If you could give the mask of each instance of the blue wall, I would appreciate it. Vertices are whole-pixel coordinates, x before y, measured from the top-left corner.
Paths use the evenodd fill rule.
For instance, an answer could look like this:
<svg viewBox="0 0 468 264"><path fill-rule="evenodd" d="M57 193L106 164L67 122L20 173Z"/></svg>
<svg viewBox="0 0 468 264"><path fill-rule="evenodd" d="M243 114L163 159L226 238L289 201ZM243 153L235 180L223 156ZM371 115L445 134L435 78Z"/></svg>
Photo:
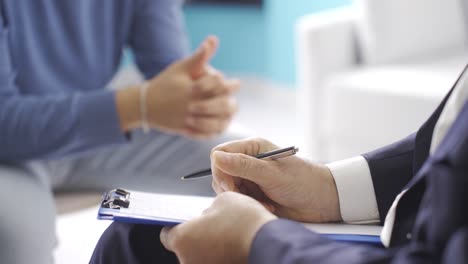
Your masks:
<svg viewBox="0 0 468 264"><path fill-rule="evenodd" d="M266 0L265 13L267 37L267 45L266 66L265 70L266 76L275 81L287 84L294 84L296 75L295 54L295 39L294 26L297 19L301 16L322 10L349 4L351 0L293 0L289 1L285 0Z"/></svg>
<svg viewBox="0 0 468 264"><path fill-rule="evenodd" d="M260 75L264 75L265 71L266 49L265 23L264 14L260 8L244 7L193 5L185 8L187 30L189 34L194 49L207 35L214 34L218 36L220 40L220 48L213 61L213 65L227 72L236 73L250 73Z"/></svg>
<svg viewBox="0 0 468 264"><path fill-rule="evenodd" d="M221 41L221 47L213 62L214 66L229 73L254 74L265 77L277 82L293 85L295 80L294 45L294 23L299 16L333 7L349 4L352 0L264 0L265 5L261 8L255 7L248 7L192 5L186 6L185 11L187 28L194 47L203 40L206 35L213 34L218 35Z"/></svg>

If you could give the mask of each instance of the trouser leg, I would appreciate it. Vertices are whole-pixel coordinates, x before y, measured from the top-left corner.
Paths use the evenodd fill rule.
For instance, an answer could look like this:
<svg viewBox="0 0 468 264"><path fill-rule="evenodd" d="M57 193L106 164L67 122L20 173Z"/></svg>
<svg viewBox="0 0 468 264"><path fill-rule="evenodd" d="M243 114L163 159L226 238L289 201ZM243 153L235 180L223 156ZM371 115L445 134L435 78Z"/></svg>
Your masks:
<svg viewBox="0 0 468 264"><path fill-rule="evenodd" d="M55 228L55 208L52 195L49 187L25 170L18 168L9 167L0 165L0 246L1 263L29 264L32 263L38 264L53 263L53 258L52 254L56 243Z"/></svg>
<svg viewBox="0 0 468 264"><path fill-rule="evenodd" d="M160 231L162 227L154 225L138 225L114 222L102 235L95 249L91 258L90 263L95 264L125 264L130 263L139 264L150 263L154 264L159 263L169 264L174 263L178 263L177 258L173 253L166 250L161 243L159 237Z"/></svg>
<svg viewBox="0 0 468 264"><path fill-rule="evenodd" d="M209 140L193 140L183 137L156 132L146 135L135 133L131 141L125 145L101 150L88 156L67 161L59 161L55 164L65 164L68 168L55 171L63 171L67 174L59 185L62 189L73 190L91 189L102 190L116 188L126 188L135 190L155 192L200 195L212 195L211 177L187 181L181 181L179 177L197 170L210 167L210 153L212 148L221 143L240 138L240 136L232 135L226 135Z"/></svg>

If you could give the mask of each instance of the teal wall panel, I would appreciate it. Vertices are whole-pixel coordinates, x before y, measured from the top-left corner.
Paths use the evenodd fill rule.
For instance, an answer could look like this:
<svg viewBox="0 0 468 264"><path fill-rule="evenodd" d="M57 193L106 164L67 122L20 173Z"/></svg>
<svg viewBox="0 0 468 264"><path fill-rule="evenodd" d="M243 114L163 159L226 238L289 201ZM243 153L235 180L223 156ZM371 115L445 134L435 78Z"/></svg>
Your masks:
<svg viewBox="0 0 468 264"><path fill-rule="evenodd" d="M217 35L220 40L220 47L216 56L213 61L213 65L224 71L231 73L247 73L257 75L265 75L266 48L265 23L264 14L261 8L257 7L233 6L219 6L197 5L192 5L185 8L186 25L191 41L193 49L207 36L211 34Z"/></svg>
<svg viewBox="0 0 468 264"><path fill-rule="evenodd" d="M218 36L220 40L220 47L211 64L229 74L254 75L293 87L295 83L296 72L294 44L294 26L296 21L300 16L326 9L350 4L351 0L264 0L263 7L236 6L226 5L187 5L184 9L187 30L194 50L206 36L213 34ZM133 59L130 52L126 52L123 61L123 65L130 63Z"/></svg>
<svg viewBox="0 0 468 264"><path fill-rule="evenodd" d="M267 44L266 61L266 67L265 71L267 77L275 81L287 84L294 84L296 75L295 54L295 39L294 26L297 20L300 16L327 9L350 4L351 0L293 0L289 1L281 0L267 0L265 7L265 19Z"/></svg>

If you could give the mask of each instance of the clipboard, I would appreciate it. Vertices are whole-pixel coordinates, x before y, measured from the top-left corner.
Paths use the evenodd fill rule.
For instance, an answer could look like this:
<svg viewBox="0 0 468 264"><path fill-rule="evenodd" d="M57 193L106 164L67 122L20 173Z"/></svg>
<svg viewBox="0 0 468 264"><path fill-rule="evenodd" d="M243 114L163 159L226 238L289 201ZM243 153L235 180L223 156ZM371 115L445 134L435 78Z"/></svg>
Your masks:
<svg viewBox="0 0 468 264"><path fill-rule="evenodd" d="M98 219L140 224L148 224L169 226L173 226L187 221L201 215L206 208L210 207L214 199L213 197L209 197L161 194L132 191L121 189L113 189L103 194L101 204L98 210ZM350 243L368 244L373 246L382 247L380 236L381 227L377 226L356 225L342 224L304 224L307 228L333 240Z"/></svg>
<svg viewBox="0 0 468 264"><path fill-rule="evenodd" d="M112 220L122 222L142 224L149 224L171 226L179 224L201 215L203 211L211 205L214 198L210 197L180 195L160 194L132 191L121 189L113 189L103 194L101 204L98 210L98 219L103 220Z"/></svg>

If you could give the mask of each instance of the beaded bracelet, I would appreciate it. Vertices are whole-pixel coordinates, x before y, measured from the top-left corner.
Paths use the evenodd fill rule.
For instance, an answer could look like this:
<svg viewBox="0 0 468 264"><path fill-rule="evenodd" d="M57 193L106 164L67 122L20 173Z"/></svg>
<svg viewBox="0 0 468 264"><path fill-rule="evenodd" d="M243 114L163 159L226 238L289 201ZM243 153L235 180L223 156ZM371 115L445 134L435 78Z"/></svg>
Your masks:
<svg viewBox="0 0 468 264"><path fill-rule="evenodd" d="M143 132L143 133L147 134L150 130L150 127L148 122L147 103L147 96L148 86L149 86L148 82L145 82L141 85L140 90L140 105L141 125Z"/></svg>

